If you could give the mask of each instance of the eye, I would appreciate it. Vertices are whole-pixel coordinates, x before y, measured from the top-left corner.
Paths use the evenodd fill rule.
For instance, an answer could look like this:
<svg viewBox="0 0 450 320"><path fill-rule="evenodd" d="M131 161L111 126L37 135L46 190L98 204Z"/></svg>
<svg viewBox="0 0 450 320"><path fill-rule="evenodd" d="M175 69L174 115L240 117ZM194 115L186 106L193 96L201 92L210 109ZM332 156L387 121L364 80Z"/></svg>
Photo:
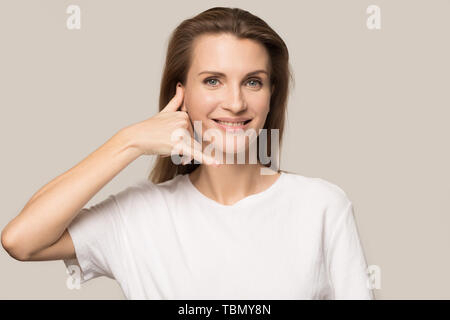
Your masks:
<svg viewBox="0 0 450 320"><path fill-rule="evenodd" d="M250 85L250 87L254 87L256 88L262 86L262 81L256 78L254 78L248 80L248 83L255 83L252 85ZM217 81L220 81L216 78L208 78L204 80L203 83L210 85L214 87L217 86ZM212 81L214 82L211 82Z"/></svg>
<svg viewBox="0 0 450 320"><path fill-rule="evenodd" d="M211 81L218 81L218 79L216 78L208 78L204 80L204 83L207 84L211 84L210 80ZM212 86L217 86L214 84L212 84Z"/></svg>
<svg viewBox="0 0 450 320"><path fill-rule="evenodd" d="M258 84L256 85L262 86L262 81L258 79L249 79L248 83L252 82L256 82ZM254 87L253 85L252 87Z"/></svg>

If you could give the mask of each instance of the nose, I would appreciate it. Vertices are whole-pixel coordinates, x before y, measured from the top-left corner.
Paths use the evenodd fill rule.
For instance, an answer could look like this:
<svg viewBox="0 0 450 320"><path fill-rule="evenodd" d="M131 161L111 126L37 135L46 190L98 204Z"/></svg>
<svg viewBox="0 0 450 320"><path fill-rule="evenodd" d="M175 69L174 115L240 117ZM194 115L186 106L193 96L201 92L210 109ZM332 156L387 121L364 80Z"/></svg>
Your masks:
<svg viewBox="0 0 450 320"><path fill-rule="evenodd" d="M237 114L247 109L247 104L246 104L244 95L239 84L238 85L230 86L228 91L227 89L227 98L224 107L224 109L230 110L232 112Z"/></svg>

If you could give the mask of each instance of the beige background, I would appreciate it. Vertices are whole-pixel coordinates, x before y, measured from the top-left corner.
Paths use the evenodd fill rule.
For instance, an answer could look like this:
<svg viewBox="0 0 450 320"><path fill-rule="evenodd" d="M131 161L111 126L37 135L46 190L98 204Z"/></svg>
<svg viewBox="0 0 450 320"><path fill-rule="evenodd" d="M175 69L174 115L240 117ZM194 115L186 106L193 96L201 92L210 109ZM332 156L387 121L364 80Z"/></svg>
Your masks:
<svg viewBox="0 0 450 320"><path fill-rule="evenodd" d="M361 239L369 264L381 267L381 289L375 290L376 299L450 299L450 274L449 227L450 153L448 148L450 105L449 89L450 75L450 1L363 1L105 1L35 1L1 0L0 5L0 30L1 182L2 208L0 218L1 229L18 213L33 194L48 181L72 167L124 126L140 121L156 113L161 72L169 33L183 20L211 7L220 5L241 7L263 18L282 36L289 48L296 84L289 101L287 130L281 157L281 168L308 176L320 177L341 186L353 202ZM32 262L17 262L0 247L0 299L124 299L116 281L103 277L88 281L78 291L66 288L67 275L62 261ZM98 193L87 205L94 204L149 174L152 157L141 157L131 164ZM66 9L71 3L81 6L81 30L69 31L66 27ZM366 9L371 3L381 7L381 30L368 30Z"/></svg>

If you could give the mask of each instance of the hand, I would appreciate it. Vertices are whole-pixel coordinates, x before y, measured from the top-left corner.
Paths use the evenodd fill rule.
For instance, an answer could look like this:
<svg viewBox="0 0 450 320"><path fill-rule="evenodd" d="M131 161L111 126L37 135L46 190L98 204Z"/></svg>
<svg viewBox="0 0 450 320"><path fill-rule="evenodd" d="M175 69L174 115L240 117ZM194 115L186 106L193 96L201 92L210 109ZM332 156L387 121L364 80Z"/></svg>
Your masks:
<svg viewBox="0 0 450 320"><path fill-rule="evenodd" d="M169 156L173 153L181 155L188 156L190 161L193 158L201 163L212 164L217 164L214 158L203 153L202 148L200 143L194 139L194 135L193 130L189 116L186 111L179 111L184 99L184 90L181 85L177 85L175 95L164 108L156 115L144 121L134 124L128 128L135 146L140 150L142 154L151 155L157 154L163 157ZM186 142L190 139L186 136L182 141L178 140L172 141L172 133L179 129L186 129L184 135L190 135L191 146ZM175 145L178 149L175 153Z"/></svg>

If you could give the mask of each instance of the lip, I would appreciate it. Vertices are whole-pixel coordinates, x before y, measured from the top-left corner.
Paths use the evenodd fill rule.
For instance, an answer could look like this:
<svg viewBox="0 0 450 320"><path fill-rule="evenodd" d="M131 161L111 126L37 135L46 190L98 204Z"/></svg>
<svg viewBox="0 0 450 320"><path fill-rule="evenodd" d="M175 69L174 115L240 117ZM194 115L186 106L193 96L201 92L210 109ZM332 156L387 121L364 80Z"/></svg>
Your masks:
<svg viewBox="0 0 450 320"><path fill-rule="evenodd" d="M239 121L233 120L235 121L228 121L231 122L239 122L243 121L250 120L250 121L243 125L237 126L230 126L218 123L219 122L215 121L217 119L212 119L212 120L215 124L215 125L224 130L232 132L237 131L241 129L246 129L251 122L253 120L248 118ZM225 118L218 118L217 120L226 121L221 119L227 119Z"/></svg>
<svg viewBox="0 0 450 320"><path fill-rule="evenodd" d="M242 122L247 121L252 119L253 118L245 117L232 118L226 117L223 117L219 118L215 118L212 120L218 120L228 122Z"/></svg>

